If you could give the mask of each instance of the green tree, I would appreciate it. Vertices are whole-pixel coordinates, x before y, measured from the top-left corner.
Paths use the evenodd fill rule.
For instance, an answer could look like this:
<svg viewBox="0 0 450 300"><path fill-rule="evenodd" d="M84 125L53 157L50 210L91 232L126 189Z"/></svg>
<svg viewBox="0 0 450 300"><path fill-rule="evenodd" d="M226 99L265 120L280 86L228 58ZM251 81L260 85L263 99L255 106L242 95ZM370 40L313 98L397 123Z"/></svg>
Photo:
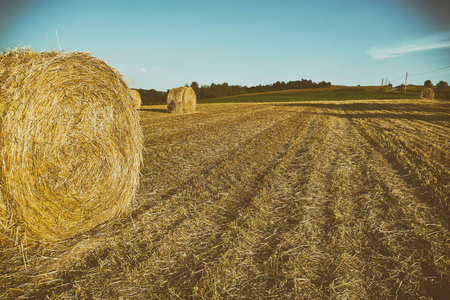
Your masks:
<svg viewBox="0 0 450 300"><path fill-rule="evenodd" d="M197 82L195 81L193 81L190 86L194 91L197 97L198 99L199 97L199 86Z"/></svg>
<svg viewBox="0 0 450 300"><path fill-rule="evenodd" d="M436 86L438 88L443 88L448 87L448 83L444 81L441 80Z"/></svg>
<svg viewBox="0 0 450 300"><path fill-rule="evenodd" d="M430 88L434 85L432 83L431 80L427 80L424 82L424 86Z"/></svg>

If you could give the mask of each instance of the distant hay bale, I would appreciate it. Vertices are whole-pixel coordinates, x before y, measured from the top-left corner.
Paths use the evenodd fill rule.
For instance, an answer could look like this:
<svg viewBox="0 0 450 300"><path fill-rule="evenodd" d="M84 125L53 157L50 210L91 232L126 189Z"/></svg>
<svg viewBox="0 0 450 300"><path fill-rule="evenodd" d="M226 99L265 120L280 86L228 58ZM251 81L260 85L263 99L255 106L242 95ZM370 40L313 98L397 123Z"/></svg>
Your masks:
<svg viewBox="0 0 450 300"><path fill-rule="evenodd" d="M433 100L435 95L434 91L432 89L428 88L424 88L420 93L420 98L423 99Z"/></svg>
<svg viewBox="0 0 450 300"><path fill-rule="evenodd" d="M88 230L122 212L134 197L139 182L139 169L142 158L142 134L138 118L138 113L133 104L129 88L118 72L99 59L87 53L73 52L49 52L37 53L27 49L14 49L0 55L0 226L4 233L11 227L33 239L44 240L55 240L69 237Z"/></svg>
<svg viewBox="0 0 450 300"><path fill-rule="evenodd" d="M131 94L133 99L133 104L135 108L140 108L141 104L141 98L140 93L136 90L131 90Z"/></svg>
<svg viewBox="0 0 450 300"><path fill-rule="evenodd" d="M167 98L167 105L169 113L184 113L195 112L196 108L196 96L194 91L191 87L187 87L183 86L183 87L174 88L169 91Z"/></svg>

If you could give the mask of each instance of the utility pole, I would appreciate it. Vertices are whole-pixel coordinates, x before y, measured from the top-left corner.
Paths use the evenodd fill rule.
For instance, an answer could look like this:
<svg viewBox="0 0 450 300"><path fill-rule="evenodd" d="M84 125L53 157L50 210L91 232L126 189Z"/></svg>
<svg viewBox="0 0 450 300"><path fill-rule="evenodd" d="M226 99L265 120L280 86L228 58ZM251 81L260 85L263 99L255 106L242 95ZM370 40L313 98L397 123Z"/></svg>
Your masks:
<svg viewBox="0 0 450 300"><path fill-rule="evenodd" d="M406 72L405 83L404 89L404 93L406 93L407 80L408 76L408 72Z"/></svg>
<svg viewBox="0 0 450 300"><path fill-rule="evenodd" d="M382 77L381 86L382 87L383 87L383 83L384 79Z"/></svg>

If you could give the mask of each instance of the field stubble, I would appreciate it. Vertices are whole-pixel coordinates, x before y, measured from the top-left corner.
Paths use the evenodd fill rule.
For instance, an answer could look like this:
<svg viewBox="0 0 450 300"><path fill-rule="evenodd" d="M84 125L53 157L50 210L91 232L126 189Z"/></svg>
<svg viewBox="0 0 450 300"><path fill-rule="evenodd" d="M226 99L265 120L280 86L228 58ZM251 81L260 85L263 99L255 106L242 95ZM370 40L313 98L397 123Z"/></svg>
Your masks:
<svg viewBox="0 0 450 300"><path fill-rule="evenodd" d="M162 106L142 107L141 116L146 148L140 188L137 198L125 217L116 219L80 236L54 244L34 244L24 245L5 242L1 247L0 298L83 298L218 299L332 299L443 298L450 293L450 228L449 220L450 168L450 103L441 101L390 100L386 101L366 101L199 105L197 113L177 116L166 114Z"/></svg>

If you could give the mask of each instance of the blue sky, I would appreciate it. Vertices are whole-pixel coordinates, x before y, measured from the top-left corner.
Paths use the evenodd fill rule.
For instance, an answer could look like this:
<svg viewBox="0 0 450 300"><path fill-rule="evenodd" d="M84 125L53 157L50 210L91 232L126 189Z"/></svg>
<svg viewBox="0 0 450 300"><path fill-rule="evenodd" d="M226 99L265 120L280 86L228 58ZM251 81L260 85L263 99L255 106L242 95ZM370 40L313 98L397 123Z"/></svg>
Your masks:
<svg viewBox="0 0 450 300"><path fill-rule="evenodd" d="M132 1L64 0L54 1L0 0L0 46L4 49L16 46L30 46L35 51L59 49L56 29L62 50L93 52L93 55L104 60L128 78L130 87L164 90L196 81L200 84L223 83L246 85L268 84L278 81L298 80L303 78L343 85L380 85L382 78L389 79L395 86L404 82L405 73L409 72L408 83L421 84L429 78L435 85L439 80L450 81L450 48L450 5L448 0L337 0L221 1L171 1Z"/></svg>

